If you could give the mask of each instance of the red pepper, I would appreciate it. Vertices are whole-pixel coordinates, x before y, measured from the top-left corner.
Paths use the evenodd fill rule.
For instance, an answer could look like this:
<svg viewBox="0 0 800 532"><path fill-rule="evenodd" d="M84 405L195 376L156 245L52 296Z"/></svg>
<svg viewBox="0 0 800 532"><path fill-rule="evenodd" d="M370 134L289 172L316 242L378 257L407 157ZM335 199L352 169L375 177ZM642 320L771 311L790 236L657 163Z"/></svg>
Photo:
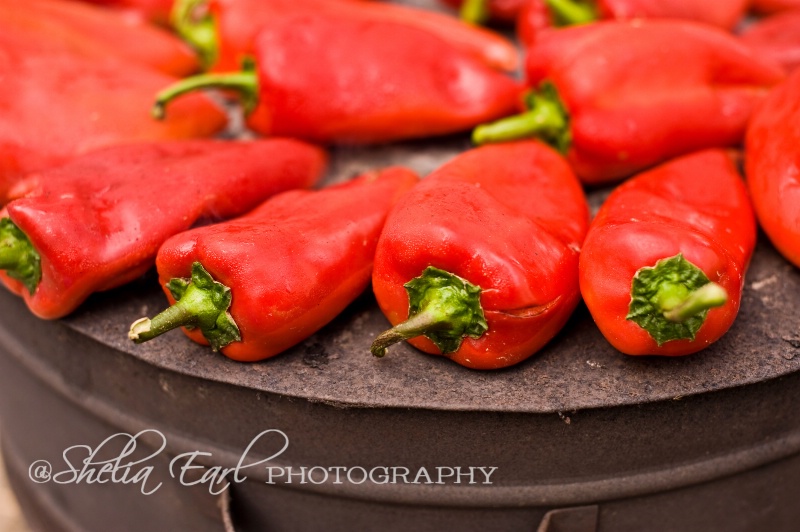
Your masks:
<svg viewBox="0 0 800 532"><path fill-rule="evenodd" d="M170 20L170 15L173 5L173 0L83 0L88 3L100 5L109 8L114 8L127 13L131 13L137 15L142 19L151 21L165 26L169 24Z"/></svg>
<svg viewBox="0 0 800 532"><path fill-rule="evenodd" d="M614 181L673 157L703 148L735 146L741 142L752 110L785 75L778 65L759 57L736 37L717 29L685 21L643 20L630 22L602 22L546 32L537 41L528 58L527 77L531 87L540 90L529 97L529 112L474 131L473 139L478 143L541 135L564 151L579 177L588 185Z"/></svg>
<svg viewBox="0 0 800 532"><path fill-rule="evenodd" d="M800 9L800 0L750 0L750 9L759 14L770 14L797 9Z"/></svg>
<svg viewBox="0 0 800 532"><path fill-rule="evenodd" d="M148 65L165 73L177 76L185 76L196 72L200 66L194 51L178 38L165 30L143 21L133 20L118 12L77 2L58 0L28 0L24 2L0 2L0 32L6 35L23 33L17 46L33 47L42 50L65 50L97 58L115 57Z"/></svg>
<svg viewBox="0 0 800 532"><path fill-rule="evenodd" d="M722 150L707 150L676 159L627 181L609 196L592 223L581 253L580 264L580 287L585 303L603 335L617 350L630 355L685 355L699 351L718 339L730 328L738 312L745 273L756 241L756 225L746 188L732 157Z"/></svg>
<svg viewBox="0 0 800 532"><path fill-rule="evenodd" d="M156 122L149 116L153 94L176 79L140 65L110 59L100 60L63 52L42 52L23 45L7 33L0 33L0 78L4 79L0 97L0 109L4 110L0 124L0 205L6 203L14 185L29 173L61 164L75 156L101 147L128 142L210 136L223 128L227 119L225 113L204 95L194 95L189 99L177 103L166 122Z"/></svg>
<svg viewBox="0 0 800 532"><path fill-rule="evenodd" d="M5 269L0 278L14 292L23 297L33 313L44 319L58 318L71 312L92 293L119 286L141 275L152 266L159 246L169 237L187 229L200 219L228 218L246 212L271 195L293 188L311 186L323 172L326 156L320 149L295 140L272 139L252 142L227 142L206 140L135 144L104 149L76 159L63 166L40 175L32 193L7 205L7 217L0 220L0 266Z"/></svg>
<svg viewBox="0 0 800 532"><path fill-rule="evenodd" d="M744 42L755 49L757 54L771 59L783 65L786 70L790 71L800 67L800 6L797 10L784 12L764 19L751 25L741 36Z"/></svg>
<svg viewBox="0 0 800 532"><path fill-rule="evenodd" d="M281 17L308 13L327 14L355 20L398 23L408 25L432 33L468 54L494 68L509 71L515 70L519 64L519 53L510 41L496 33L466 24L444 14L391 3L348 0L208 0L178 0L176 7L176 29L187 41L195 46L208 65L217 71L229 71L239 67L244 56L255 54L255 42L257 34L266 26Z"/></svg>
<svg viewBox="0 0 800 532"><path fill-rule="evenodd" d="M540 32L546 28L567 26L603 20L668 19L678 19L697 22L731 31L743 18L747 9L749 0L598 0L591 1L581 0L529 0L517 19L517 30L522 41L529 46L533 44Z"/></svg>
<svg viewBox="0 0 800 532"><path fill-rule="evenodd" d="M373 355L382 356L389 345L404 340L427 353L443 354L461 365L475 369L497 369L521 362L545 345L562 327L580 300L577 277L578 255L588 224L588 211L583 191L568 165L556 152L534 140L488 146L468 151L432 173L399 202L388 219L376 251L373 287L380 308L394 327L377 338L372 347Z"/></svg>
<svg viewBox="0 0 800 532"><path fill-rule="evenodd" d="M235 74L209 74L187 79L163 91L158 98L156 113L160 114L168 101L185 92L211 86L238 89L246 95L246 108L255 108L247 121L248 127L262 134L297 137L322 143L367 144L447 134L465 130L487 119L499 118L516 110L521 88L517 81L476 61L430 33L404 24L327 15L300 15L282 18L266 27L256 40L256 61L258 69Z"/></svg>
<svg viewBox="0 0 800 532"><path fill-rule="evenodd" d="M273 198L245 217L226 223L202 227L176 236L165 243L158 254L157 268L171 307L152 319L144 318L134 323L129 334L132 341L143 342L181 325L192 340L208 345L237 361L255 361L271 357L302 341L329 322L366 289L370 279L376 243L388 211L396 200L419 180L411 171L397 167L365 175L346 183L314 192L292 191Z"/></svg>
<svg viewBox="0 0 800 532"><path fill-rule="evenodd" d="M755 113L747 131L745 157L747 182L760 225L778 250L796 266L800 266L800 102L800 70L796 70L786 82L774 89L762 106Z"/></svg>

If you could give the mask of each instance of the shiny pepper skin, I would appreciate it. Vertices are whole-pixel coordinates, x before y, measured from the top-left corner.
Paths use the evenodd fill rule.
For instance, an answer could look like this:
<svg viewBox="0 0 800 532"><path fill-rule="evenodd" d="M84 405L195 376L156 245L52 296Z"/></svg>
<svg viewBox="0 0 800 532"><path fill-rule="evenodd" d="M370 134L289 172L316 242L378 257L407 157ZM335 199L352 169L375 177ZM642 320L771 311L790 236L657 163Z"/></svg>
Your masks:
<svg viewBox="0 0 800 532"><path fill-rule="evenodd" d="M784 79L785 74L777 64L759 57L749 48L734 37L720 30L690 22L658 20L643 20L630 22L603 22L550 31L540 37L528 56L527 79L532 88L548 82L554 86L568 115L571 140L566 156L583 183L596 184L618 180L673 157L704 148L736 146L742 142L746 126L753 110L765 97L770 88Z"/></svg>
<svg viewBox="0 0 800 532"><path fill-rule="evenodd" d="M482 147L463 153L428 176L397 204L388 220L376 252L373 288L380 308L394 327L409 319L410 297L404 285L419 277L430 267L449 273L480 289L479 300L487 329L477 337L465 336L454 351L444 355L459 364L474 369L495 369L514 365L529 357L541 348L561 329L579 301L577 278L578 253L588 225L588 211L583 191L569 167L557 153L537 141L522 141ZM437 334L432 330L405 338L414 346L428 353L441 354L442 350L430 339ZM373 343L373 353L381 357L380 351Z"/></svg>
<svg viewBox="0 0 800 532"><path fill-rule="evenodd" d="M630 179L612 192L591 224L580 257L580 287L585 302L595 322L607 340L618 350L629 355L685 355L699 351L720 338L731 326L738 312L745 273L755 245L756 225L748 194L734 159L724 150L708 150L681 157ZM728 295L714 302L714 308L667 319L666 314L688 301L692 293L713 282ZM656 267L660 262L665 266L671 263L690 263L695 268L690 275L681 274L679 282L675 271L665 271L663 276L655 276ZM633 301L637 279L643 282L649 278L657 282L646 290L649 300ZM668 301L668 290L679 296L676 300ZM642 305L655 312L644 315ZM652 324L654 333L639 323Z"/></svg>
<svg viewBox="0 0 800 532"><path fill-rule="evenodd" d="M800 67L800 5L796 10L779 13L756 22L748 27L741 37L743 41L754 49L758 55L770 58L784 66L787 71L791 71Z"/></svg>
<svg viewBox="0 0 800 532"><path fill-rule="evenodd" d="M760 225L780 253L796 266L800 267L800 70L796 70L787 81L773 90L767 99L754 115L747 132L745 147L745 155L747 182Z"/></svg>
<svg viewBox="0 0 800 532"><path fill-rule="evenodd" d="M311 187L321 176L328 158L322 149L294 140L276 138L249 142L231 142L200 140L134 144L103 149L75 159L63 166L31 177L29 196L8 203L4 214L22 232L40 258L40 281L25 284L9 275L10 270L0 274L3 283L24 299L33 313L42 318L53 319L69 314L92 293L123 285L151 269L160 245L174 234L187 230L196 222L229 218L248 211L270 196L290 189ZM10 242L1 237L0 258L6 253Z"/></svg>
<svg viewBox="0 0 800 532"><path fill-rule="evenodd" d="M370 172L348 182L315 191L294 191L281 194L263 204L246 216L229 222L197 228L174 237L164 244L157 257L157 270L171 304L180 305L169 285L177 280L197 277L196 273L202 267L213 280L229 294L229 306L218 311L223 321L230 317L239 339L221 341L215 336L220 318L215 318L207 329L200 327L183 330L193 341L218 348L225 356L238 361L256 361L274 356L303 340L328 323L367 288L372 270L376 243L390 207L419 180L411 170L394 167L377 172ZM140 320L132 326L130 337L136 341L153 338L158 316L151 320ZM170 323L170 327L156 332L161 333L184 323Z"/></svg>

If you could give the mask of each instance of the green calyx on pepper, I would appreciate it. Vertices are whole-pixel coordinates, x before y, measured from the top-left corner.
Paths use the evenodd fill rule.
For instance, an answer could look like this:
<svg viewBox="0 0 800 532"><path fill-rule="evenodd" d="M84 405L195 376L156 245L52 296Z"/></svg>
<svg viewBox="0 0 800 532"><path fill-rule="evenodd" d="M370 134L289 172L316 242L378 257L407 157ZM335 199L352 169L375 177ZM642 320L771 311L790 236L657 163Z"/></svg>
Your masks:
<svg viewBox="0 0 800 532"><path fill-rule="evenodd" d="M478 25L485 24L490 19L489 0L465 0L460 7L459 14L460 19L468 23Z"/></svg>
<svg viewBox="0 0 800 532"><path fill-rule="evenodd" d="M232 300L230 288L214 280L210 274L198 261L192 264L191 279L173 278L167 285L175 300L175 304L151 319L146 317L138 320L132 324L128 335L130 339L137 343L147 341L168 331L182 326L191 329L198 327L215 352L235 341L241 341L239 328L228 311Z"/></svg>
<svg viewBox="0 0 800 532"><path fill-rule="evenodd" d="M151 111L153 117L160 120L164 118L166 105L175 98L184 94L200 90L215 88L237 91L241 98L240 102L246 114L252 113L258 102L258 77L255 62L250 58L246 58L242 64L242 70L238 72L195 75L176 82L160 92L156 96L156 101Z"/></svg>
<svg viewBox="0 0 800 532"><path fill-rule="evenodd" d="M598 20L598 16L593 2L577 0L544 0L548 7L553 18L554 25L558 27L589 23Z"/></svg>
<svg viewBox="0 0 800 532"><path fill-rule="evenodd" d="M658 261L654 267L645 267L638 270L632 282L631 299L627 319L633 321L648 332L659 346L669 341L683 339L693 340L697 332L704 322L709 309L723 305L728 299L727 291L717 283L710 282L702 270L687 260L680 254Z"/></svg>
<svg viewBox="0 0 800 532"><path fill-rule="evenodd" d="M408 319L378 336L372 345L371 352L377 357L384 356L388 347L396 343L423 335L429 339L445 354L457 351L465 337L479 338L489 329L480 302L481 288L451 273L429 266L420 276L413 279L404 285L409 297L409 308Z"/></svg>
<svg viewBox="0 0 800 532"><path fill-rule="evenodd" d="M216 62L218 54L218 45L216 23L214 19L208 11L207 0L175 0L170 16L172 25L179 36L195 50L204 68L208 68Z"/></svg>
<svg viewBox="0 0 800 532"><path fill-rule="evenodd" d="M0 222L0 269L4 270L8 276L23 283L31 295L33 295L41 279L41 259L39 254L34 248L27 236L8 218L2 218Z"/></svg>
<svg viewBox="0 0 800 532"><path fill-rule="evenodd" d="M537 91L531 91L525 95L525 105L528 111L487 124L480 125L474 129L472 136L473 143L479 145L496 142L502 142L528 138L538 138L564 154L569 149L571 142L571 134L568 113L559 96L556 88L552 83L544 82Z"/></svg>

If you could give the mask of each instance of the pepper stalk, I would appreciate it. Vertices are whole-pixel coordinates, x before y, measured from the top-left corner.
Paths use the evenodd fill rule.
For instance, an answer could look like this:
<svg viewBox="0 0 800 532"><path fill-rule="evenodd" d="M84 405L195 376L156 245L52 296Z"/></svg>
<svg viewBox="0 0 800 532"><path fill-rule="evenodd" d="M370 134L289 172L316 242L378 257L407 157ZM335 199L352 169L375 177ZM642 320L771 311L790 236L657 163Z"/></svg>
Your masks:
<svg viewBox="0 0 800 532"><path fill-rule="evenodd" d="M208 0L175 0L170 15L170 21L177 34L195 50L204 69L208 69L217 61L219 50L216 22L208 10Z"/></svg>
<svg viewBox="0 0 800 532"><path fill-rule="evenodd" d="M236 91L240 94L241 102L245 114L251 113L257 107L259 86L257 71L255 63L250 57L243 61L241 72L205 74L195 75L176 82L160 92L156 96L156 101L151 111L153 117L160 120L164 118L166 106L174 99L184 94L200 90L216 88Z"/></svg>
<svg viewBox="0 0 800 532"><path fill-rule="evenodd" d="M537 91L531 91L525 95L525 105L528 111L520 114L504 118L494 122L477 126L473 131L472 140L474 144L479 145L489 143L510 141L533 137L538 138L556 149L563 154L567 152L571 144L571 132L569 124L569 115L559 96L556 88L552 83L544 82Z"/></svg>
<svg viewBox="0 0 800 532"><path fill-rule="evenodd" d="M709 309L721 306L727 302L728 294L722 286L709 280L702 270L687 260L680 253L676 256L660 260L652 267L644 267L637 271L632 282L631 301L626 319L634 322L647 331L659 346L669 341L684 339L694 340L696 334L705 321Z"/></svg>
<svg viewBox="0 0 800 532"><path fill-rule="evenodd" d="M598 20L598 17L594 3L585 1L575 0L544 0L552 15L555 26L560 27L589 23Z"/></svg>
<svg viewBox="0 0 800 532"><path fill-rule="evenodd" d="M420 336L428 337L445 355L457 351L465 337L479 338L489 329L480 302L480 288L457 276L429 265L422 274L404 285L409 297L409 308L408 319L378 336L371 346L372 355L383 358L388 347L396 343Z"/></svg>
<svg viewBox="0 0 800 532"><path fill-rule="evenodd" d="M0 219L0 269L4 270L8 276L21 282L27 289L32 296L41 280L41 257L28 238L11 219L7 217Z"/></svg>
<svg viewBox="0 0 800 532"><path fill-rule="evenodd" d="M232 300L230 288L214 280L210 273L198 261L192 264L191 279L173 278L167 285L176 303L153 318L142 318L132 323L128 336L134 343L141 343L156 337L178 327L185 327L189 329L199 328L203 335L210 344L213 350L217 351L235 341L241 341L239 328L228 311Z"/></svg>

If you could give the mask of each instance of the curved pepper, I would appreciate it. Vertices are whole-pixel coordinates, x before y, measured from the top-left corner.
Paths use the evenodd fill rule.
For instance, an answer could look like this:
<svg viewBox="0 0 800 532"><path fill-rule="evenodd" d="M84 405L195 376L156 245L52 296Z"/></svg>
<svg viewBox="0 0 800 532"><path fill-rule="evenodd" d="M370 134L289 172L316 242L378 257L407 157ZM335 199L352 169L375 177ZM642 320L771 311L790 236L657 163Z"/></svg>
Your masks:
<svg viewBox="0 0 800 532"><path fill-rule="evenodd" d="M375 339L371 352L381 357L389 345L404 340L427 353L443 354L459 364L475 369L496 369L519 363L540 349L560 330L580 300L577 282L578 253L588 225L588 211L583 191L567 164L551 149L535 140L481 147L464 153L431 174L398 203L387 221L376 252L373 287L378 303L394 328Z"/></svg>
<svg viewBox="0 0 800 532"><path fill-rule="evenodd" d="M160 278L172 307L152 319L144 318L133 323L129 336L136 342L143 342L181 325L192 340L207 345L237 361L255 361L271 357L302 341L329 322L366 289L370 279L376 243L388 211L397 199L418 181L414 172L398 167L366 174L352 181L314 192L296 191L285 193L268 201L246 216L226 223L202 227L178 235L166 242L159 252L156 262Z"/></svg>
<svg viewBox="0 0 800 532"><path fill-rule="evenodd" d="M610 195L592 223L582 249L580 261L580 288L585 302L595 322L607 340L618 350L628 355L685 355L699 351L718 339L730 328L738 312L745 273L756 242L756 225L746 188L737 170L736 162L723 150L707 150L676 159L627 181Z"/></svg>
<svg viewBox="0 0 800 532"><path fill-rule="evenodd" d="M786 77L783 70L769 60L760 58L737 38L718 29L684 21L643 20L631 22L602 22L545 32L531 49L527 64L528 84L537 91L529 99L530 110L526 113L475 129L473 139L477 143L541 135L565 152L575 171L585 184L596 184L618 180L670 158L704 148L736 146L742 141L746 125L755 106L763 100L769 89Z"/></svg>
<svg viewBox="0 0 800 532"><path fill-rule="evenodd" d="M305 14L327 14L367 22L391 22L411 26L434 34L469 55L493 68L509 71L515 70L519 64L519 53L510 41L497 33L463 23L444 14L386 2L368 2L352 0L271 0L267 2L260 0L177 0L173 25L188 43L192 43L205 59L206 65L217 71L229 71L239 67L243 58L254 53L257 34L265 27L281 17Z"/></svg>
<svg viewBox="0 0 800 532"><path fill-rule="evenodd" d="M28 184L35 192L8 204L0 229L0 279L14 292L23 297L33 313L44 319L59 318L71 312L92 293L125 284L151 268L158 248L169 237L187 229L200 219L228 218L246 212L271 195L290 189L309 187L319 178L325 166L326 154L320 149L295 140L271 139L251 142L227 142L207 140L137 144L104 149L73 160L65 165L41 174Z"/></svg>
<svg viewBox="0 0 800 532"><path fill-rule="evenodd" d="M533 44L540 33L547 28L568 26L603 20L667 19L676 19L696 22L731 31L743 18L748 7L749 0L597 0L593 1L581 0L529 0L521 11L517 20L517 30L523 43L529 46Z"/></svg>
<svg viewBox="0 0 800 532"><path fill-rule="evenodd" d="M778 14L761 20L749 26L741 35L741 39L747 44L755 49L758 55L767 57L784 66L788 72L800 67L800 4L796 10Z"/></svg>
<svg viewBox="0 0 800 532"><path fill-rule="evenodd" d="M747 182L760 225L781 254L795 265L800 266L800 85L800 69L783 84L773 90L765 102L754 115L747 132L745 147L745 155Z"/></svg>
<svg viewBox="0 0 800 532"><path fill-rule="evenodd" d="M116 57L150 66L162 72L176 76L186 76L199 70L200 64L193 50L177 37L166 30L143 21L132 20L120 12L78 2L55 0L27 0L23 2L0 2L0 32L7 36L12 33L23 33L27 38L15 46L28 46L46 50L63 50L82 54L94 58Z"/></svg>
<svg viewBox="0 0 800 532"><path fill-rule="evenodd" d="M322 143L367 144L447 134L468 129L490 117L499 118L515 111L521 87L516 81L481 64L430 33L407 25L393 22L360 20L335 16L300 15L282 18L264 29L256 41L256 70L226 75L209 74L186 79L160 92L155 111L160 117L166 104L178 95L205 87L238 89L245 94L245 107L253 109L247 120L248 127L262 134L297 137Z"/></svg>
<svg viewBox="0 0 800 532"><path fill-rule="evenodd" d="M59 165L78 155L103 147L123 143L211 136L223 128L227 119L225 113L204 95L194 95L177 103L165 122L155 122L149 114L153 93L177 79L141 65L111 59L99 60L64 52L39 52L20 46L6 33L0 33L0 76L4 81L0 102L4 117L0 121L0 206L14 196L12 188L28 174Z"/></svg>

